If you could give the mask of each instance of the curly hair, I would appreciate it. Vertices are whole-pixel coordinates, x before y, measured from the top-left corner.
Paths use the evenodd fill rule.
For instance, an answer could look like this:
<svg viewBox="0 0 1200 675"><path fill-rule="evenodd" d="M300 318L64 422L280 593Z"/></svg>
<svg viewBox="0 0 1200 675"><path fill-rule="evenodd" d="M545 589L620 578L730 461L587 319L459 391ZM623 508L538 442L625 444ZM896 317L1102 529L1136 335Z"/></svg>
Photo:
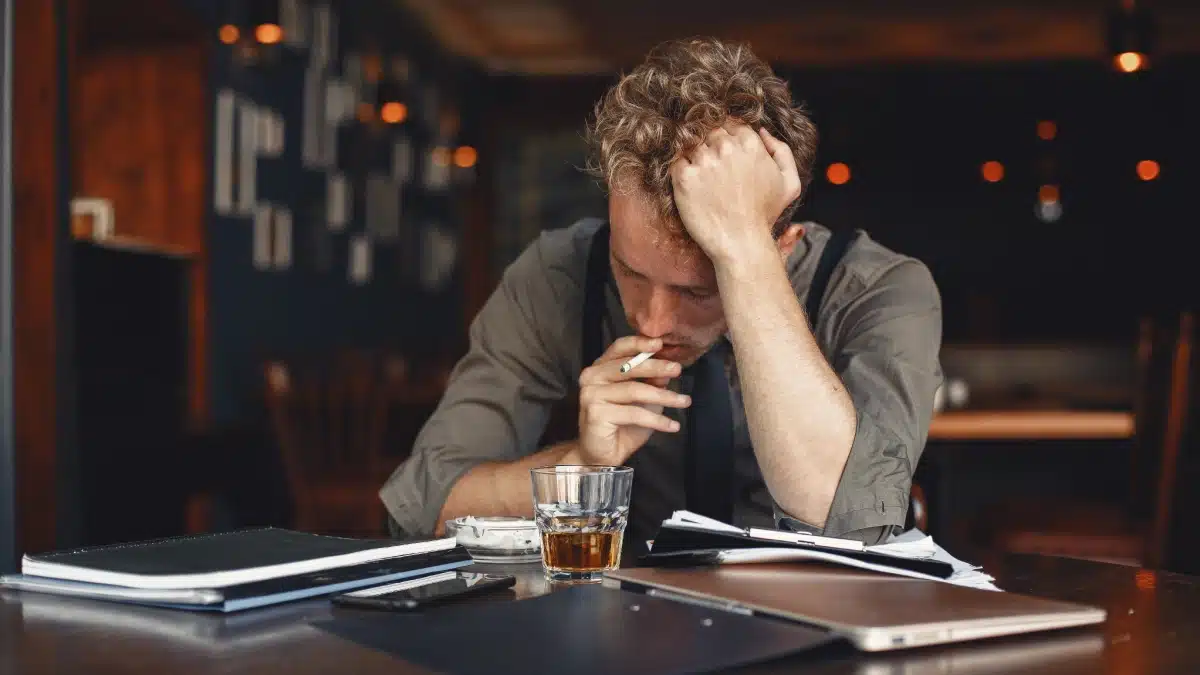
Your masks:
<svg viewBox="0 0 1200 675"><path fill-rule="evenodd" d="M704 140L708 133L730 120L766 130L792 148L804 195L811 180L818 133L803 107L794 105L787 83L745 45L708 38L697 38L661 43L650 52L644 62L622 78L598 101L586 132L589 149L588 172L603 183L610 192L625 192L640 187L674 235L690 240L680 223L671 185L670 164ZM785 209L772 228L776 238L784 232L800 202L800 197Z"/></svg>

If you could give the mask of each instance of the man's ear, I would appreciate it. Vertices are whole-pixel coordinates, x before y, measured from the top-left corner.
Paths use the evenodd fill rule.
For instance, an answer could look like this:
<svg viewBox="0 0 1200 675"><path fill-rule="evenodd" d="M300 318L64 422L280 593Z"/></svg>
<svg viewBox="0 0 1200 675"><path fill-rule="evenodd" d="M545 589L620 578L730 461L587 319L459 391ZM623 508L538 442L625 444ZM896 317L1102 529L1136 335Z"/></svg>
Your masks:
<svg viewBox="0 0 1200 675"><path fill-rule="evenodd" d="M780 251L782 258L787 259L791 254L797 244L804 235L805 231L804 226L798 223L792 223L785 229L783 233L777 240L777 245Z"/></svg>

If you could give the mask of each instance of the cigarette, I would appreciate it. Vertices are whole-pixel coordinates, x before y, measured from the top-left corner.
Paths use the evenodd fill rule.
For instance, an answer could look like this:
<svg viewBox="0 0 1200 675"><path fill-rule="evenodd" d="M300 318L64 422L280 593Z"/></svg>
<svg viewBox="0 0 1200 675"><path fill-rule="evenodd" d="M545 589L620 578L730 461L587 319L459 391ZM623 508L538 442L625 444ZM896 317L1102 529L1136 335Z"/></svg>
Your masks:
<svg viewBox="0 0 1200 675"><path fill-rule="evenodd" d="M642 352L623 364L620 369L620 373L627 373L635 367L641 364L654 355L654 352Z"/></svg>

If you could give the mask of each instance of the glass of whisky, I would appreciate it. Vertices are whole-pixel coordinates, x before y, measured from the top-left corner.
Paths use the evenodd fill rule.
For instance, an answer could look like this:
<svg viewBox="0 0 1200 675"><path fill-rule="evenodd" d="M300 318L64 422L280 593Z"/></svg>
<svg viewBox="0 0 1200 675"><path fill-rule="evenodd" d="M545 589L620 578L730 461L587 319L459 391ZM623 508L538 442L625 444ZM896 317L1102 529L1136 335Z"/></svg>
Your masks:
<svg viewBox="0 0 1200 675"><path fill-rule="evenodd" d="M531 474L536 522L542 539L542 562L547 578L553 581L601 581L604 571L618 568L621 555L622 542L628 514L634 469L626 467L561 465L531 469Z"/></svg>

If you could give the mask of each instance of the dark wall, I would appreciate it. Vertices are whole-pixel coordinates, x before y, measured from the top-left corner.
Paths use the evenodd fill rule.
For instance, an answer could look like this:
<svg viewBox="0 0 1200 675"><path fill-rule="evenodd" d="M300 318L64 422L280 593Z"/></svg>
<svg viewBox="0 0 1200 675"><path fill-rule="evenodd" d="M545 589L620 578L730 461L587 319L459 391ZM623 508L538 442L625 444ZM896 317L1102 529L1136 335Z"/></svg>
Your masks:
<svg viewBox="0 0 1200 675"><path fill-rule="evenodd" d="M791 76L797 95L809 101L824 136L820 160L849 162L855 175L846 186L817 185L807 214L836 226L867 227L885 242L927 261L946 296L947 339L994 341L1132 339L1138 313L1187 302L1195 284L1188 266L1190 191L1200 172L1184 150L1200 140L1193 124L1197 104L1188 100L1183 84L1198 73L1197 61L1165 61L1153 70L1133 77L1113 73L1099 58L1095 62L1039 64L1002 68L899 70L868 73L811 73ZM1043 222L1035 213L1039 185L1059 185L1063 212L1057 221ZM1005 180L991 185L980 178L980 165L987 159L1004 163ZM1163 167L1159 179L1144 183L1134 173L1138 160L1155 159ZM1052 140L1041 140L1035 131L1039 120L1055 121L1058 135Z"/></svg>
<svg viewBox="0 0 1200 675"><path fill-rule="evenodd" d="M1200 134L1192 122L1200 111L1186 84L1200 73L1197 59L1164 60L1148 73L1119 76L1097 61L961 68L932 66L819 71L779 70L791 83L795 98L807 104L822 134L816 180L800 215L837 228L862 227L891 247L921 258L932 268L945 299L947 341L1039 342L1057 340L1132 341L1139 313L1194 302L1196 282L1191 264L1192 192L1200 171L1186 149L1200 146ZM497 251L497 271L537 228L560 226L581 208L603 215L603 198L587 176L571 168L584 162L583 121L612 79L563 81L510 78L497 83L496 101L508 117L496 190L503 251ZM1043 222L1035 215L1039 185L1059 185L1063 212L1056 222ZM832 186L822 177L829 162L848 162L853 176L845 186ZM1004 163L1006 177L995 185L981 180L980 165L990 159ZM1158 160L1162 170L1159 179L1143 183L1134 174L1137 161ZM1039 119L1057 123L1057 138L1044 142L1035 133ZM552 101L532 116L525 115L533 101Z"/></svg>
<svg viewBox="0 0 1200 675"><path fill-rule="evenodd" d="M250 18L243 3L195 3L212 26L213 162L210 177L218 178L222 95L234 100L232 208L223 202L214 180L210 219L211 298L209 315L212 413L216 424L233 422L253 413L260 400L261 363L271 357L319 355L346 348L374 348L437 351L462 333L460 287L457 271L436 285L422 280L431 256L421 254L435 240L444 257L452 256L459 240L463 196L469 188L469 173L455 170L448 190L428 189L424 183L427 157L435 145L469 143L474 122L461 96L474 74L459 64L442 57L411 20L385 0L333 2L335 46L324 66L310 44L316 33L312 3L298 3L307 40L301 45L284 45L266 52L266 61L251 66L237 59L237 49L217 42L217 26ZM375 90L365 83L352 94L350 119L336 126L337 152L324 166L305 161L305 106L306 73L325 83L354 80L350 55L378 53L388 65L392 56L404 56L412 67L406 96L409 118L400 125L365 124L356 119L358 104L375 102ZM264 151L257 159L253 204L286 210L291 219L290 255L281 255L272 230L269 259L255 263L255 212L241 208L238 162L240 123L247 110L266 112L283 125L283 148L277 155ZM369 175L392 176L393 143L402 137L410 140L413 160L410 178L386 189L400 204L400 219L384 218L372 229L366 221L365 186ZM329 222L327 180L332 172L345 175L351 200L349 223L340 225ZM362 284L349 278L351 241L361 235L370 239L371 277ZM459 131L442 135L443 112L459 111ZM323 92L315 97L322 111L331 95Z"/></svg>
<svg viewBox="0 0 1200 675"><path fill-rule="evenodd" d="M188 472L178 472L181 459L174 445L184 428L187 403L187 263L184 259L77 243L72 246L73 316L72 328L76 447L78 455L77 515L74 545L95 545L165 536L181 532L184 495L180 489Z"/></svg>

